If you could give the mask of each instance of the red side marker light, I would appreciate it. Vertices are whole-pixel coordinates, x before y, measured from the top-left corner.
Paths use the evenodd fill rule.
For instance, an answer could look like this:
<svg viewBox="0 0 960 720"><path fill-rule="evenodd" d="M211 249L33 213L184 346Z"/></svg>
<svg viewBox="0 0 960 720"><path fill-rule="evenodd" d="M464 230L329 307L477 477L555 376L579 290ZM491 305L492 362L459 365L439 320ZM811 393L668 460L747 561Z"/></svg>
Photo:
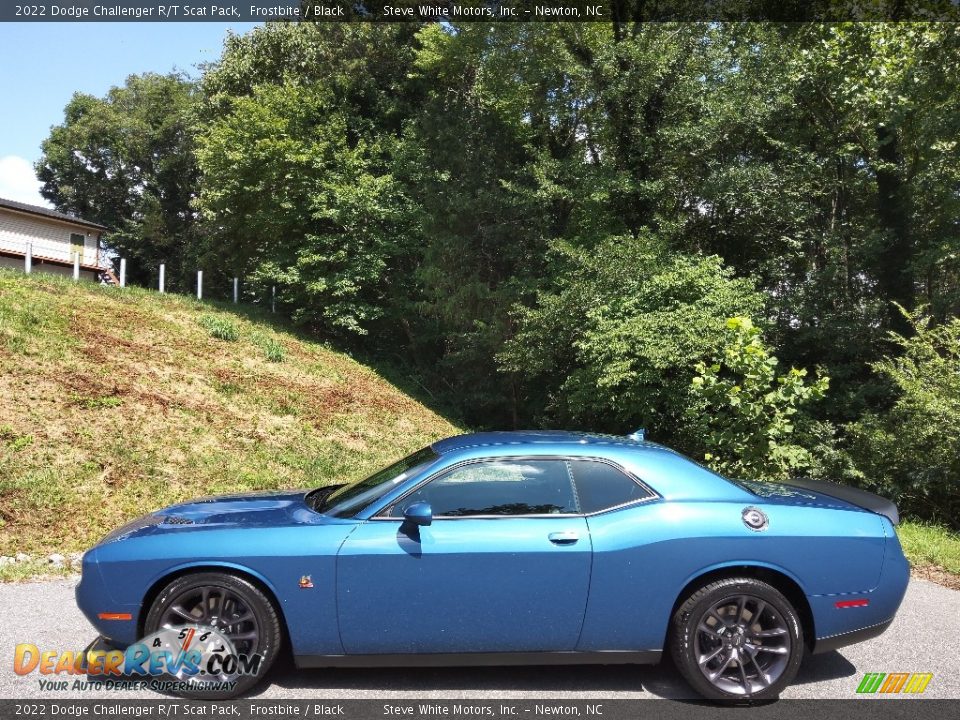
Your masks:
<svg viewBox="0 0 960 720"><path fill-rule="evenodd" d="M837 601L834 606L839 609L861 607L865 607L869 605L869 599L856 599L852 600Z"/></svg>
<svg viewBox="0 0 960 720"><path fill-rule="evenodd" d="M102 620L132 620L132 614L128 613L99 613L98 618Z"/></svg>

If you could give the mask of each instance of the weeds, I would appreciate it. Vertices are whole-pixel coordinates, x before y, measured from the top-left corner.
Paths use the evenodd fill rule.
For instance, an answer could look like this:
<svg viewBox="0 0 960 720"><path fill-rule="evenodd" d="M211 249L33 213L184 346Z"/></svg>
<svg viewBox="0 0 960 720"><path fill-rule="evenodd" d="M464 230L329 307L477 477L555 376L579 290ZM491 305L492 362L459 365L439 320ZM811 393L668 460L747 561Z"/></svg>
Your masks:
<svg viewBox="0 0 960 720"><path fill-rule="evenodd" d="M266 358L269 362L278 363L283 361L285 356L284 346L272 338L262 334L258 333L253 336L252 341L263 350Z"/></svg>
<svg viewBox="0 0 960 720"><path fill-rule="evenodd" d="M212 315L204 315L199 318L200 324L207 330L211 337L221 340L232 342L237 341L239 337L239 332L236 325L232 320L218 316Z"/></svg>

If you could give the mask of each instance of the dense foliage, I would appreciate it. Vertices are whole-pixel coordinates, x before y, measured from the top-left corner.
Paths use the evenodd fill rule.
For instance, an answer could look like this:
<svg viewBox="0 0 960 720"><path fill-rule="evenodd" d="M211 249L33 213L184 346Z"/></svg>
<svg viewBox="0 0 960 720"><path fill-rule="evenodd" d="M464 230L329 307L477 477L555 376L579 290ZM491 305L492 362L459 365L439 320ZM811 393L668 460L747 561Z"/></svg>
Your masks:
<svg viewBox="0 0 960 720"><path fill-rule="evenodd" d="M828 377L820 377L808 384L805 379L807 370L792 368L782 376L777 374L779 360L763 342L760 331L747 317L734 317L727 320L725 344L718 356L698 363L691 385L692 402L686 413L695 435L708 448L704 459L716 470L731 477L785 480L799 472L810 471L815 463L810 452L801 442L810 418L802 412L808 403L823 397L829 385Z"/></svg>
<svg viewBox="0 0 960 720"><path fill-rule="evenodd" d="M933 324L930 317L918 315L913 317L905 316L913 330L912 337L893 336L901 352L898 356L885 358L873 365L876 371L891 381L898 390L898 396L892 408L881 412L870 412L852 426L852 453L864 484L878 492L897 498L903 509L914 514L956 524L960 513L960 376L960 319L954 318L944 324Z"/></svg>
<svg viewBox="0 0 960 720"><path fill-rule="evenodd" d="M652 428L683 428L696 362L723 344L726 318L741 313L756 313L762 309L762 298L749 281L734 278L717 257L697 257L667 252L647 237L627 238L612 238L589 251L563 248L567 266L554 289L540 293L533 308L519 308L516 333L500 356L504 367L546 390L545 402L540 402L546 419L611 432L621 432L632 423ZM700 448L695 443L686 443L692 452Z"/></svg>
<svg viewBox="0 0 960 720"><path fill-rule="evenodd" d="M201 264L212 281L242 275L249 300L276 284L282 310L314 332L402 368L424 391L473 426L571 425L620 432L645 424L650 435L736 473L779 476L798 471L837 476L904 492L922 476L931 493L956 487L956 451L945 441L940 455L918 438L914 471L886 453L890 419L940 412L950 388L934 383L915 396L896 371L924 337L960 314L960 28L953 24L515 23L271 25L228 40L221 58L192 85L178 78L134 77L103 100L77 96L47 142L41 166L49 198L112 226L112 241L146 275L161 257L179 267ZM930 309L922 333L897 307ZM159 109L146 89L166 83L172 99Z"/></svg>

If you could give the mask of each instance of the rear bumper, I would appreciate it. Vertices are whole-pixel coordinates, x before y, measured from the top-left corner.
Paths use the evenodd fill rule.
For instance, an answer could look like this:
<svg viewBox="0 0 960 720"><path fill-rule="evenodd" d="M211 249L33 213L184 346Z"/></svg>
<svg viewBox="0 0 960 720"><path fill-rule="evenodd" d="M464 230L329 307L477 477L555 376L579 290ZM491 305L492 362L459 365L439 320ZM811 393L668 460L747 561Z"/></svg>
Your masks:
<svg viewBox="0 0 960 720"><path fill-rule="evenodd" d="M815 619L817 638L813 644L812 650L815 654L871 639L883 633L891 624L903 601L909 584L910 568L891 524L885 520L886 545L879 585L868 592L813 596L807 596ZM850 606L842 601L866 601L863 606L856 605Z"/></svg>
<svg viewBox="0 0 960 720"><path fill-rule="evenodd" d="M812 654L820 654L832 651L843 647L872 639L886 631L893 622L893 618L881 623L868 627L828 637L815 640L812 650Z"/></svg>

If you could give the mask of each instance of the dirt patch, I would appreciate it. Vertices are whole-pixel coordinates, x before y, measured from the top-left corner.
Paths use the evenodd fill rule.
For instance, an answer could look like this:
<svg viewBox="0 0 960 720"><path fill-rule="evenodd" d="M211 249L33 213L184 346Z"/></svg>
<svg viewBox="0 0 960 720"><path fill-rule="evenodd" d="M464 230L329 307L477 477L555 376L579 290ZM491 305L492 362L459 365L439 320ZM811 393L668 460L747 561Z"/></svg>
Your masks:
<svg viewBox="0 0 960 720"><path fill-rule="evenodd" d="M59 383L68 393L71 398L76 402L92 398L121 397L130 394L130 384L125 382L121 383L115 379L94 374L89 371L82 372L64 369L54 376Z"/></svg>
<svg viewBox="0 0 960 720"><path fill-rule="evenodd" d="M943 568L933 565L916 565L911 568L911 576L927 580L951 589L960 591L960 576L950 572Z"/></svg>

